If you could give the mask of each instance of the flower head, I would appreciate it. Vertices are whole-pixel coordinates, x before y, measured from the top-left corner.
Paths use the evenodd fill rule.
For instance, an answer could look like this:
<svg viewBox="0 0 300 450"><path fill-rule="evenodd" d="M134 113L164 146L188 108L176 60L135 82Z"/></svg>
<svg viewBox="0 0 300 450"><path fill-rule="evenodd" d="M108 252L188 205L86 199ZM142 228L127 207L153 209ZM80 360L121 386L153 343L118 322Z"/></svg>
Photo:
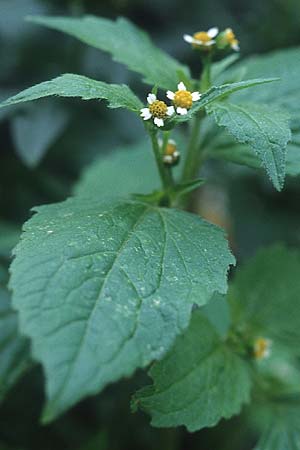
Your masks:
<svg viewBox="0 0 300 450"><path fill-rule="evenodd" d="M253 348L253 352L255 359L259 360L260 359L264 359L270 356L271 352L271 344L272 344L271 340L262 337L258 337L254 342Z"/></svg>
<svg viewBox="0 0 300 450"><path fill-rule="evenodd" d="M163 156L163 160L164 164L168 166L172 166L176 165L179 161L180 157L180 154L178 150L177 151L177 146L176 142L172 139L168 139L167 145L165 147ZM159 144L162 149L163 144L163 140L159 140Z"/></svg>
<svg viewBox="0 0 300 450"><path fill-rule="evenodd" d="M237 40L235 35L232 29L231 28L227 28L224 32L224 40L234 51L238 51L240 50L239 45L239 41Z"/></svg>
<svg viewBox="0 0 300 450"><path fill-rule="evenodd" d="M167 97L171 100L172 100L178 114L183 115L187 114L188 110L192 107L193 102L197 101L200 99L201 95L198 91L194 92L191 92L186 89L186 87L183 82L178 83L178 88L177 92L167 91Z"/></svg>
<svg viewBox="0 0 300 450"><path fill-rule="evenodd" d="M159 127L164 127L164 120L168 117L172 116L175 112L174 106L169 106L163 101L158 100L155 94L151 93L147 97L148 107L140 110L141 114L140 114L143 120L148 120L152 118L155 125Z"/></svg>
<svg viewBox="0 0 300 450"><path fill-rule="evenodd" d="M208 50L216 42L214 38L218 35L219 30L215 27L211 28L206 32L204 31L196 32L193 36L191 35L185 34L183 37L185 41L191 44L195 48L199 48Z"/></svg>

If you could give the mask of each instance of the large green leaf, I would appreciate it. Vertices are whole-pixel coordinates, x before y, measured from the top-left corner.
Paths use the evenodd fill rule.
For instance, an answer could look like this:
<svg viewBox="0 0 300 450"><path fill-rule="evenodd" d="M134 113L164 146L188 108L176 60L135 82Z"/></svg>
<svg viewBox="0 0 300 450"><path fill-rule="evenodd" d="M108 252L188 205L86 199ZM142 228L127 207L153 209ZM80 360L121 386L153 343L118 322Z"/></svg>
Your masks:
<svg viewBox="0 0 300 450"><path fill-rule="evenodd" d="M4 287L0 285L0 400L2 400L5 394L20 377L29 366L29 354L28 341L24 338L19 336L18 331L18 323L17 314L11 309L9 292Z"/></svg>
<svg viewBox="0 0 300 450"><path fill-rule="evenodd" d="M249 371L246 363L229 349L221 340L207 319L197 311L193 316L190 326L183 336L179 337L169 354L161 361L155 364L150 370L150 375L153 380L153 385L141 390L136 394L133 405L141 407L152 415L152 425L160 427L166 427L184 425L192 432L207 426L214 426L222 417L228 418L239 412L243 404L249 400L251 384Z"/></svg>
<svg viewBox="0 0 300 450"><path fill-rule="evenodd" d="M286 158L286 148L291 136L289 125L289 118L285 113L260 105L239 105L226 102L218 102L210 106L210 112L215 119L218 125L225 127L228 132L239 142L248 144L260 160L263 166L266 170L275 187L280 191L284 182Z"/></svg>
<svg viewBox="0 0 300 450"><path fill-rule="evenodd" d="M299 277L300 269L300 255L298 251L292 251L280 246L277 246L260 252L244 267L238 271L228 293L231 304L233 321L238 328L249 337L264 336L285 346L290 352L299 355L300 327L300 281Z"/></svg>
<svg viewBox="0 0 300 450"><path fill-rule="evenodd" d="M140 101L126 85L109 84L99 81L93 80L84 76L73 74L65 74L52 80L41 83L25 90L8 99L0 104L0 107L36 100L45 97L53 96L70 97L79 97L84 100L101 99L107 99L109 108L126 108L133 111L138 111L142 105Z"/></svg>
<svg viewBox="0 0 300 450"><path fill-rule="evenodd" d="M177 210L161 209L139 202L101 202L95 198L75 198L59 204L37 208L37 214L25 224L23 238L16 249L16 257L12 265L11 285L14 293L14 304L20 314L21 327L24 333L32 338L34 357L43 363L47 379L47 391L49 402L44 415L44 420L49 421L86 395L94 394L107 384L130 374L138 367L144 367L154 359L160 358L171 346L175 337L187 327L193 303L205 304L215 291L225 292L228 265L234 263L222 231L194 215Z"/></svg>
<svg viewBox="0 0 300 450"><path fill-rule="evenodd" d="M152 43L147 34L142 31L127 20L123 18L113 21L103 18L88 16L81 18L53 17L34 16L29 18L32 22L57 30L64 32L79 39L83 42L97 48L111 53L115 60L126 65L132 70L142 74L145 82L167 89L175 88L176 84L180 81L180 73L184 73L188 77L188 69L158 48Z"/></svg>

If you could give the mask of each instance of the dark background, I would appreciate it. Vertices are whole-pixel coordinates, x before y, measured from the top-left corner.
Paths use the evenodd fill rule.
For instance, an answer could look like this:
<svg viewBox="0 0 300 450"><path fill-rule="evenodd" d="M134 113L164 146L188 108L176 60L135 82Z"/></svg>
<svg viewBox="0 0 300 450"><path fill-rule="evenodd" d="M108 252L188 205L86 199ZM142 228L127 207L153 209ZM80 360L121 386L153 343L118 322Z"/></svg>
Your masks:
<svg viewBox="0 0 300 450"><path fill-rule="evenodd" d="M88 13L114 18L119 15L124 15L149 32L158 45L196 70L197 66L194 54L182 39L182 35L215 26L221 28L232 27L240 40L242 56L300 45L300 0L184 0L86 0L0 0L0 99L37 82L47 80L65 72L73 72L110 82L126 82L140 95L147 93L139 78L101 52L86 46L67 36L24 22L23 17L32 14L56 14L77 16ZM115 145L133 142L142 136L143 129L140 123L125 112L107 110L104 103L84 102L73 100L42 100L41 108L53 105L54 111L46 122L41 122L29 107L15 108L8 114L0 110L0 226L6 226L18 233L23 221L30 217L29 209L37 204L59 201L69 195L83 168L100 154L108 153ZM123 381L109 388L99 396L83 402L51 426L42 427L37 423L43 400L43 378L39 368L29 373L12 391L0 409L0 449L52 450L57 449L103 450L160 450L236 450L251 449L256 433L248 427L243 417L222 423L213 430L206 430L189 435L183 430L158 430L150 428L148 418L141 413L131 415L129 405L131 393L143 383L144 374L139 374L131 381ZM300 220L298 180L288 182L284 193L276 193L265 180L250 171L235 172L233 181L227 168L230 220L234 229L233 244L241 259L254 252L257 247L279 240L299 246L299 233L295 231ZM53 125L57 116L61 117L54 139L50 140L45 154L38 166L29 168L18 155L26 142L29 147ZM226 178L226 167L221 173Z"/></svg>

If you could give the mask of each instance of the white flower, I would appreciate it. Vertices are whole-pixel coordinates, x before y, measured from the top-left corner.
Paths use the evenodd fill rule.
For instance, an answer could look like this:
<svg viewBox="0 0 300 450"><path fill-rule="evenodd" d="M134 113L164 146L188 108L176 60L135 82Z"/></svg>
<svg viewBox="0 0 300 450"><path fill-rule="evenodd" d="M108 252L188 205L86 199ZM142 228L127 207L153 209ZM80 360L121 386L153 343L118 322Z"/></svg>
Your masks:
<svg viewBox="0 0 300 450"><path fill-rule="evenodd" d="M188 91L185 86L183 82L178 83L178 88L177 92L167 91L167 99L168 97L171 101L172 100L178 114L183 115L187 114L188 110L192 107L193 102L197 101L200 99L201 95L198 91L192 92Z"/></svg>
<svg viewBox="0 0 300 450"><path fill-rule="evenodd" d="M164 127L164 120L168 117L172 116L175 112L174 106L167 106L165 102L158 100L155 94L149 93L147 97L147 101L149 106L140 110L141 114L140 114L143 120L148 120L152 118L155 125L159 127Z"/></svg>
<svg viewBox="0 0 300 450"><path fill-rule="evenodd" d="M217 42L213 39L219 34L219 29L216 27L212 27L214 28L210 28L207 32L203 31L198 32L193 35L194 36L186 34L183 37L185 41L197 47L198 46L210 47L211 46Z"/></svg>

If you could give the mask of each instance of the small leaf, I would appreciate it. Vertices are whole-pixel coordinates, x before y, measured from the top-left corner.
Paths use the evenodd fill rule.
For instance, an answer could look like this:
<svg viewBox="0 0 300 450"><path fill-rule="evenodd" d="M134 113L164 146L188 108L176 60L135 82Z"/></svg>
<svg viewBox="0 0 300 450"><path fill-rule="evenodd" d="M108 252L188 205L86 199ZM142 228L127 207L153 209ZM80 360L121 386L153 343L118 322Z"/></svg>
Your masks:
<svg viewBox="0 0 300 450"><path fill-rule="evenodd" d="M43 364L46 373L48 402L43 419L49 421L84 397L98 392L105 386L123 376L130 376L136 368L146 366L154 359L160 358L171 346L176 336L187 327L193 303L200 305L207 303L215 291L226 292L228 266L234 263L222 231L194 215L176 210L162 209L140 202L102 202L94 198L75 198L60 204L39 207L36 214L25 225L23 238L15 250L16 256L11 268L14 305L19 311L22 331L32 339L34 357Z"/></svg>
<svg viewBox="0 0 300 450"><path fill-rule="evenodd" d="M286 153L286 148L288 143L291 138L291 132L289 126L289 117L284 113L266 106L258 105L237 105L225 102L211 104L209 111L213 116L219 126L223 126L238 142L248 144L261 161L276 189L281 190L283 186L285 175Z"/></svg>
<svg viewBox="0 0 300 450"><path fill-rule="evenodd" d="M178 337L174 346L167 356L161 361L154 364L149 373L153 381L153 385L139 391L135 396L133 406L138 406L151 414L152 418L152 425L159 427L173 427L185 425L190 432L206 427L213 426L223 417L228 418L240 411L243 404L249 401L250 390L251 386L250 374L246 363L225 346L207 319L198 312L193 314L190 326L183 336Z"/></svg>
<svg viewBox="0 0 300 450"><path fill-rule="evenodd" d="M156 85L165 89L171 89L175 87L179 80L176 72L182 71L189 77L188 69L153 44L147 34L142 31L133 24L124 18L120 18L115 21L92 16L86 16L82 18L77 18L33 16L28 18L31 22L48 27L52 29L61 31L77 38L87 44L112 54L114 60L127 65L130 69L143 75L145 82L151 85Z"/></svg>
<svg viewBox="0 0 300 450"><path fill-rule="evenodd" d="M65 74L50 81L44 82L27 89L8 99L0 104L0 108L6 106L24 102L31 101L50 96L73 97L79 97L84 100L101 99L107 99L109 108L126 108L133 111L138 111L142 105L140 101L126 85L109 84L99 81L93 80L84 76L73 74Z"/></svg>

